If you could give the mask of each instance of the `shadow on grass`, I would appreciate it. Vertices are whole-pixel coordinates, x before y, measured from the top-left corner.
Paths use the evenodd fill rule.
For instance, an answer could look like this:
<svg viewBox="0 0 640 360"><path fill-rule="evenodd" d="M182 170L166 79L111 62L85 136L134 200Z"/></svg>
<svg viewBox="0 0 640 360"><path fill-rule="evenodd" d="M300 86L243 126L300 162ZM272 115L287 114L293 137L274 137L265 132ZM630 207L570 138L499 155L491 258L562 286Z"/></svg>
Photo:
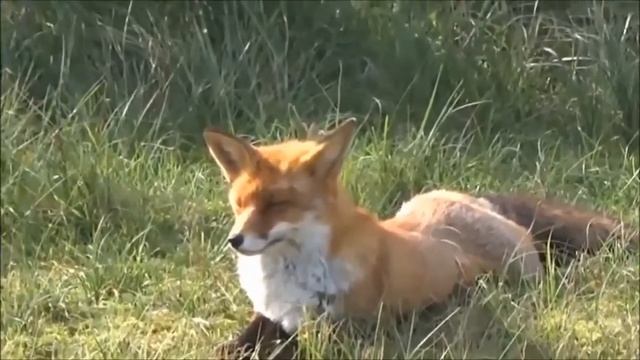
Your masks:
<svg viewBox="0 0 640 360"><path fill-rule="evenodd" d="M332 323L328 321L317 321L312 324L311 329L303 337L300 350L301 358L354 358L403 359L442 358L455 359L465 358L484 359L509 358L545 359L552 357L552 346L541 341L525 331L526 318L532 316L522 309L520 300L505 309L504 294L494 291L489 292L479 286L470 289L460 290L446 303L431 306L423 311L398 319L392 324L380 322L346 320L338 323Z"/></svg>

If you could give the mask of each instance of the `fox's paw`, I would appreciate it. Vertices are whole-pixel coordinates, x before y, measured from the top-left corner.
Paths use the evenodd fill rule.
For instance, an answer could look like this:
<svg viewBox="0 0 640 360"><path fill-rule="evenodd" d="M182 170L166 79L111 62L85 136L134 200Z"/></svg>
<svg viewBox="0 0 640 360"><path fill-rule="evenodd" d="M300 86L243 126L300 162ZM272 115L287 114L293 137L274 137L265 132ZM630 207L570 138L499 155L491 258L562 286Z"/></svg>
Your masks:
<svg viewBox="0 0 640 360"><path fill-rule="evenodd" d="M240 345L236 340L231 340L218 345L214 350L214 359L235 360L250 360L253 352L251 348L247 345Z"/></svg>
<svg viewBox="0 0 640 360"><path fill-rule="evenodd" d="M291 360L298 359L299 355L299 347L297 341L293 340L293 341L286 342L278 344L272 344L266 351L265 358L277 360Z"/></svg>
<svg viewBox="0 0 640 360"><path fill-rule="evenodd" d="M265 358L279 360L292 360L298 358L298 345L296 341L281 343L275 342L262 344L255 350L250 344L241 344L234 340L223 343L217 346L214 351L214 359L235 360L248 360L256 358L259 359Z"/></svg>

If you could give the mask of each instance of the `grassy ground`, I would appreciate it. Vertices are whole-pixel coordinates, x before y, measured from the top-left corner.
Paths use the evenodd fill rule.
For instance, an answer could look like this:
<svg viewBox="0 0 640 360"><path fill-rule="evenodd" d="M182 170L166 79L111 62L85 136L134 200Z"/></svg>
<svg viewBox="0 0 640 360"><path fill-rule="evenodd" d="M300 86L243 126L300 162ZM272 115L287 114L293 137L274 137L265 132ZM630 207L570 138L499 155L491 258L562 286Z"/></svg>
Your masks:
<svg viewBox="0 0 640 360"><path fill-rule="evenodd" d="M385 216L394 212L402 200L419 191L440 187L470 191L526 191L593 205L638 224L639 190L638 119L638 12L633 3L620 2L620 8L606 9L597 3L559 9L509 8L504 3L475 2L464 9L446 10L446 4L391 10L369 4L249 3L185 5L181 3L144 7L127 3L94 5L2 2L2 142L1 147L2 243L2 358L210 358L215 345L232 337L247 321L251 308L234 275L234 260L222 241L231 223L222 180L205 151L199 133L209 124L272 140L297 135L302 120L313 120L329 127L332 119L350 113L365 121L344 172L344 182L361 204ZM626 253L615 247L562 268L551 268L543 287L523 294L484 278L469 301L456 300L388 329L370 324L350 324L342 335L331 338L323 322L311 322L302 330L301 339L312 358L498 358L638 358L640 311L638 255Z"/></svg>

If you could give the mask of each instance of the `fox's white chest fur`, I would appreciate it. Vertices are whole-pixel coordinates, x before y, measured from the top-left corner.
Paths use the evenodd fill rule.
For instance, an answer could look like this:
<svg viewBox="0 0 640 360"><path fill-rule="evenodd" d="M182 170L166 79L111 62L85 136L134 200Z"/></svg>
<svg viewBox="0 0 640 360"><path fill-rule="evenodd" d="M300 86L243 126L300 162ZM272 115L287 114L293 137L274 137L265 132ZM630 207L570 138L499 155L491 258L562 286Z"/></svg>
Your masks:
<svg viewBox="0 0 640 360"><path fill-rule="evenodd" d="M305 309L320 309L336 315L339 310L334 306L344 292L348 289L354 274L344 263L327 258L329 228L318 225L311 229L307 228L304 240L296 243L287 243L279 244L278 248L265 254L250 256L238 255L238 272L240 284L252 302L254 310L281 324L285 330L290 333L298 328L304 316Z"/></svg>

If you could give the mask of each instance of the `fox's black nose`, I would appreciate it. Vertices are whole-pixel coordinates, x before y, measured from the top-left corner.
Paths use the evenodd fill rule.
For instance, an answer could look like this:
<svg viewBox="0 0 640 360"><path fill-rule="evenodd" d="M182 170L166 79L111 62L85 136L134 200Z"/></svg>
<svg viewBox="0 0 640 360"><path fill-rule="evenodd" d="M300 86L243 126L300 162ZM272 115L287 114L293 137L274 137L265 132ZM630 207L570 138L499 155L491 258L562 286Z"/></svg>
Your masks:
<svg viewBox="0 0 640 360"><path fill-rule="evenodd" d="M238 249L242 244L244 239L242 234L240 233L233 235L227 239L230 244L234 249Z"/></svg>

